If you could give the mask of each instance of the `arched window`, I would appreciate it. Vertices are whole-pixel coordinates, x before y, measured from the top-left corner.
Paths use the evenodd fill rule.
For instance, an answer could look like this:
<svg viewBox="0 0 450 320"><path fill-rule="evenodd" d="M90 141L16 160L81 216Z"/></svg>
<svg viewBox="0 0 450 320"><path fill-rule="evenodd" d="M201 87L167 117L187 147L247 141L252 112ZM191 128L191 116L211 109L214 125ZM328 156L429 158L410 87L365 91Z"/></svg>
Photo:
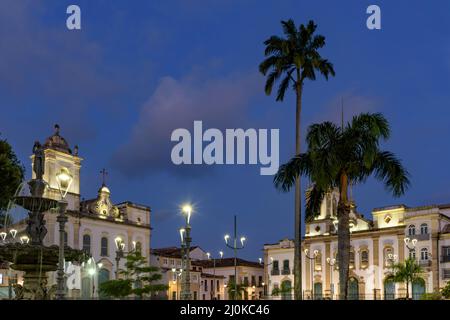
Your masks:
<svg viewBox="0 0 450 320"><path fill-rule="evenodd" d="M142 254L142 246L141 242L137 241L139 242L136 242L136 246L135 248L136 252L139 252L137 253Z"/></svg>
<svg viewBox="0 0 450 320"><path fill-rule="evenodd" d="M420 255L421 260L428 260L428 249L426 248L422 248L421 251L421 257Z"/></svg>
<svg viewBox="0 0 450 320"><path fill-rule="evenodd" d="M315 271L321 271L322 269L322 258L321 253L319 250L318 253L315 258L314 263L314 267Z"/></svg>
<svg viewBox="0 0 450 320"><path fill-rule="evenodd" d="M426 223L422 223L424 224L421 224L420 228L422 236L423 235L428 234L428 225Z"/></svg>
<svg viewBox="0 0 450 320"><path fill-rule="evenodd" d="M85 234L84 236L83 234L83 251L90 255L91 252L91 238L89 234Z"/></svg>
<svg viewBox="0 0 450 320"><path fill-rule="evenodd" d="M415 248L409 251L409 256L411 259L415 259L416 257L416 253Z"/></svg>
<svg viewBox="0 0 450 320"><path fill-rule="evenodd" d="M408 228L408 235L411 236L415 235L416 234L415 225L410 225Z"/></svg>
<svg viewBox="0 0 450 320"><path fill-rule="evenodd" d="M368 266L369 260L369 254L368 249L362 249L360 253L360 267L362 268L366 268Z"/></svg>
<svg viewBox="0 0 450 320"><path fill-rule="evenodd" d="M108 256L108 238L106 237L102 237L101 240L101 256Z"/></svg>
<svg viewBox="0 0 450 320"><path fill-rule="evenodd" d="M352 268L356 267L355 266L355 253L353 247L350 251L349 263L349 267Z"/></svg>
<svg viewBox="0 0 450 320"><path fill-rule="evenodd" d="M383 255L384 259L384 263L387 267L391 266L392 262L392 257L394 253L394 251L392 247L390 246L388 246L384 248L384 253Z"/></svg>

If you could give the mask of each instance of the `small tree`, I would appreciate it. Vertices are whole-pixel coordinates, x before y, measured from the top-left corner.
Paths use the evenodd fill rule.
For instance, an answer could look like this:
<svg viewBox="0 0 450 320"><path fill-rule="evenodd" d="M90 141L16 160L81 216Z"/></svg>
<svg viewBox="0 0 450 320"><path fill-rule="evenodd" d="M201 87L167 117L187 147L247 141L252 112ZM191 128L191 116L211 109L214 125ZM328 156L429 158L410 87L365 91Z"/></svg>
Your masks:
<svg viewBox="0 0 450 320"><path fill-rule="evenodd" d="M441 291L442 296L447 299L450 299L450 280L446 285Z"/></svg>
<svg viewBox="0 0 450 320"><path fill-rule="evenodd" d="M410 283L417 281L423 280L422 276L423 270L414 258L409 258L402 262L397 263L392 266L393 272L392 278L395 282L406 283L406 298L409 299L409 287Z"/></svg>
<svg viewBox="0 0 450 320"><path fill-rule="evenodd" d="M7 224L11 224L13 222L9 220L6 212L10 201L14 195L24 176L24 168L21 164L9 143L5 140L0 140L0 228Z"/></svg>
<svg viewBox="0 0 450 320"><path fill-rule="evenodd" d="M168 289L167 285L154 283L162 279L162 276L159 272L159 268L148 265L145 257L138 251L131 251L126 257L125 270L120 270L119 273L125 276L125 279L119 279L107 281L100 285L100 294L104 296L118 298L123 298L131 295L135 295L140 299L150 296L155 292L164 291Z"/></svg>
<svg viewBox="0 0 450 320"><path fill-rule="evenodd" d="M240 284L239 284L236 286L234 281L232 281L227 284L228 292L229 297L234 297L235 300L242 300L243 295L247 287L246 285Z"/></svg>

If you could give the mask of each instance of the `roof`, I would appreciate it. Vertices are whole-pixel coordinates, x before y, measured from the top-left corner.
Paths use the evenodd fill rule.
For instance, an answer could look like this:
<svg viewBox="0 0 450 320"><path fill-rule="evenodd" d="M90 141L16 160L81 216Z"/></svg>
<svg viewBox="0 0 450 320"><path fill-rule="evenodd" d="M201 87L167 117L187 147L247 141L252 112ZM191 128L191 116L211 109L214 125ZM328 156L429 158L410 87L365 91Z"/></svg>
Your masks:
<svg viewBox="0 0 450 320"><path fill-rule="evenodd" d="M450 224L446 224L448 225L445 225L442 231L442 233L450 233Z"/></svg>
<svg viewBox="0 0 450 320"><path fill-rule="evenodd" d="M67 141L59 134L60 130L59 124L58 126L57 124L54 126L55 130L54 134L47 138L44 144L44 148L51 149L59 151L70 154L72 154L72 150L71 150Z"/></svg>
<svg viewBox="0 0 450 320"><path fill-rule="evenodd" d="M207 273L203 273L200 275L204 278L216 278L221 279L226 278L222 275L216 275Z"/></svg>
<svg viewBox="0 0 450 320"><path fill-rule="evenodd" d="M178 247L167 247L163 248L159 248L153 249L152 248L151 253L158 256L162 256L172 258L181 258L182 256L182 249ZM200 247L196 246L192 246L194 247L190 247L190 251L192 251Z"/></svg>
<svg viewBox="0 0 450 320"><path fill-rule="evenodd" d="M223 258L221 259L215 259L215 267L217 268L230 267L234 267L234 258ZM264 266L258 262L255 262L237 258L236 261L237 266L243 266L259 268L263 268ZM200 265L204 268L213 268L214 266L214 260L200 260L195 262L196 265Z"/></svg>

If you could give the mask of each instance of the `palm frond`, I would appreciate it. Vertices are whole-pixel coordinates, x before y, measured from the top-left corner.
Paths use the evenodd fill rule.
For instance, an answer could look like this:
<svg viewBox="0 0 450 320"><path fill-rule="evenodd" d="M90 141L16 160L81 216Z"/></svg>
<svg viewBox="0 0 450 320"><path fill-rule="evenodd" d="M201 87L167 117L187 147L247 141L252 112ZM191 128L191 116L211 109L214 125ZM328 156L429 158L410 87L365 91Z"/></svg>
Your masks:
<svg viewBox="0 0 450 320"><path fill-rule="evenodd" d="M278 170L274 177L273 181L276 188L284 192L288 192L295 183L296 180L299 175L308 175L312 167L311 159L310 159L308 154L301 154L294 157L285 164L281 165Z"/></svg>
<svg viewBox="0 0 450 320"><path fill-rule="evenodd" d="M400 196L404 194L410 183L409 178L409 174L407 170L403 167L399 159L397 159L393 153L387 151L383 151L378 153L375 159L373 166L373 170L375 173L375 177L383 181L387 189L392 192L394 196Z"/></svg>
<svg viewBox="0 0 450 320"><path fill-rule="evenodd" d="M320 214L320 208L323 200L326 193L324 189L322 188L317 184L313 184L305 193L305 198L306 202L305 209L305 220L307 221L311 221Z"/></svg>

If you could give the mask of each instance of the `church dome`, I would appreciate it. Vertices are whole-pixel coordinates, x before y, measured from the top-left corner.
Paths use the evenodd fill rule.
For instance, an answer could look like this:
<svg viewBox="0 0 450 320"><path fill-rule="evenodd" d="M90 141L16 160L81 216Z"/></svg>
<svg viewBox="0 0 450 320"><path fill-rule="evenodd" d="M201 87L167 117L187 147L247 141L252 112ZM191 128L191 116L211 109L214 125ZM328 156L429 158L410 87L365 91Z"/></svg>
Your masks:
<svg viewBox="0 0 450 320"><path fill-rule="evenodd" d="M53 127L55 128L55 133L51 136L47 138L44 144L44 148L47 148L59 151L66 153L72 154L72 152L67 141L59 134L60 128L57 124Z"/></svg>

